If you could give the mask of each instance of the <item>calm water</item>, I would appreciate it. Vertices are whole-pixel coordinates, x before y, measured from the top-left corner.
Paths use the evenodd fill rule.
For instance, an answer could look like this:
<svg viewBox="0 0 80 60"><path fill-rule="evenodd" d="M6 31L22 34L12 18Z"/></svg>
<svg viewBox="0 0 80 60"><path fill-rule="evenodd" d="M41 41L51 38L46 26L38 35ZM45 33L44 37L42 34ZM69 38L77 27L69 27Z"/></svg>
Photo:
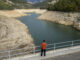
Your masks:
<svg viewBox="0 0 80 60"><path fill-rule="evenodd" d="M23 23L27 25L30 31L30 34L31 32L33 39L34 37L35 43L36 45L40 45L42 41L42 40L46 40L47 43L53 43L58 42L56 43L61 42L69 41L73 40L80 39L80 31L78 31L73 28L69 26L65 26L60 24L56 24L51 22L39 20L36 18L41 15L34 13L30 13L31 15L30 16L26 16L19 18Z"/></svg>

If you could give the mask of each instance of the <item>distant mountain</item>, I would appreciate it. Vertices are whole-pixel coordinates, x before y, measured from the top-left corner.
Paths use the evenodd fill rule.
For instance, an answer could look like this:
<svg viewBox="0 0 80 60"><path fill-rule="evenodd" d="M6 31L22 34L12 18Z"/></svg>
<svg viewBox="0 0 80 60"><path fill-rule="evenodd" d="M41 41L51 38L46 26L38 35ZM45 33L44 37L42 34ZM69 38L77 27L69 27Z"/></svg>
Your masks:
<svg viewBox="0 0 80 60"><path fill-rule="evenodd" d="M42 2L46 0L26 0L24 1L35 3Z"/></svg>
<svg viewBox="0 0 80 60"><path fill-rule="evenodd" d="M51 2L55 0L43 0L45 1L35 3L34 6L38 8L42 8L40 7L45 8L46 8L50 1Z"/></svg>

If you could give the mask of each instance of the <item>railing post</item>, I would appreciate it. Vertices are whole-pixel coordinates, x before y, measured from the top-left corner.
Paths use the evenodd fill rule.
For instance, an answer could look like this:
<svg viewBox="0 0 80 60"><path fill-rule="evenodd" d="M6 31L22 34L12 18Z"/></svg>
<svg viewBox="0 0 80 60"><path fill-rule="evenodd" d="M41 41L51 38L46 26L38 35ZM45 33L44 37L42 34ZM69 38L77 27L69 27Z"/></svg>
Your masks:
<svg viewBox="0 0 80 60"><path fill-rule="evenodd" d="M33 52L35 55L36 50L35 52L35 46L33 46Z"/></svg>
<svg viewBox="0 0 80 60"><path fill-rule="evenodd" d="M11 51L9 49L8 54L9 60L11 57Z"/></svg>
<svg viewBox="0 0 80 60"><path fill-rule="evenodd" d="M73 48L74 42L73 40L71 45Z"/></svg>
<svg viewBox="0 0 80 60"><path fill-rule="evenodd" d="M56 44L54 42L54 53L56 49Z"/></svg>

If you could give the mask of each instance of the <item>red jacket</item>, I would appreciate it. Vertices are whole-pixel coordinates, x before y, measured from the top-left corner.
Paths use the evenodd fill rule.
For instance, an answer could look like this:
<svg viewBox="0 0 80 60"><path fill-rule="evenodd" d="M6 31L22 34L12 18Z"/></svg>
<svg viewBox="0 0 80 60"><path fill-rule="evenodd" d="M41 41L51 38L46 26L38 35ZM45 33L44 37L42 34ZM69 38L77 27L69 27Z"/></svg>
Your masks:
<svg viewBox="0 0 80 60"><path fill-rule="evenodd" d="M48 44L44 42L44 43L41 44L43 50L45 50L47 45Z"/></svg>

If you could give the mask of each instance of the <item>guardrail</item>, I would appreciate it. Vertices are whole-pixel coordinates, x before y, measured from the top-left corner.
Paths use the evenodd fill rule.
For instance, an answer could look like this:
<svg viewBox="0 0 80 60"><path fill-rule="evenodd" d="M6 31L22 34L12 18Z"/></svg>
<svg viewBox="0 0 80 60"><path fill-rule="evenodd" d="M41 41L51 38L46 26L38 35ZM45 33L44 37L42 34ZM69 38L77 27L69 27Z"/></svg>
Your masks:
<svg viewBox="0 0 80 60"><path fill-rule="evenodd" d="M19 51L24 49L9 50L9 51L0 52L0 59L9 58L10 59L12 57L23 55L32 54L36 54L34 53L40 52L41 48L41 46L34 46L36 47L32 46L31 48L33 48L31 51L27 52L14 53L14 52L18 52ZM56 49L66 48L67 47L71 47L75 46L80 45L80 40L75 40L73 41L69 41L57 43L49 44L47 46L47 50L51 50L56 51ZM25 49L26 51L26 48ZM13 54L12 55L12 53L13 53ZM1 55L2 55L2 56L1 57Z"/></svg>

